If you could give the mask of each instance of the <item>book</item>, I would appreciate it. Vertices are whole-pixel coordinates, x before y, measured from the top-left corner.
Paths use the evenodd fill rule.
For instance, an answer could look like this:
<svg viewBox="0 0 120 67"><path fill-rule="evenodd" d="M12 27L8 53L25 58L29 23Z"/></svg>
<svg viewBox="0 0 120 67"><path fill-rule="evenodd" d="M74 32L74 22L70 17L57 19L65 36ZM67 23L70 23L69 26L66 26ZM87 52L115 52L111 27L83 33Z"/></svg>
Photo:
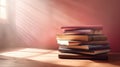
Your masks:
<svg viewBox="0 0 120 67"><path fill-rule="evenodd" d="M108 45L110 43L107 41L89 41L87 42L83 41L82 40L81 45L88 45L86 44L93 45Z"/></svg>
<svg viewBox="0 0 120 67"><path fill-rule="evenodd" d="M102 30L95 30L88 29L84 30L69 30L62 32L65 34L72 34L79 35L90 34L88 35L92 34L90 35L97 34L102 34Z"/></svg>
<svg viewBox="0 0 120 67"><path fill-rule="evenodd" d="M90 60L88 59L93 60L108 60L108 55L106 54L97 55L91 56L79 54L75 54L65 53L59 53L58 56L60 59L85 59Z"/></svg>
<svg viewBox="0 0 120 67"><path fill-rule="evenodd" d="M107 41L79 41L67 40L59 40L58 38L57 42L58 44L63 45L106 45L110 43Z"/></svg>
<svg viewBox="0 0 120 67"><path fill-rule="evenodd" d="M58 46L61 48L68 48L75 49L88 50L97 50L106 49L110 49L110 46L108 45L85 45L75 46L67 45L69 46L63 45Z"/></svg>
<svg viewBox="0 0 120 67"><path fill-rule="evenodd" d="M105 54L111 51L110 50L110 49L97 50L85 50L75 49L63 48L59 47L59 51L63 53L69 53L78 54L91 55L96 55Z"/></svg>
<svg viewBox="0 0 120 67"><path fill-rule="evenodd" d="M103 41L107 40L107 37L104 35L67 35L63 34L59 34L56 36L57 40L74 40L87 41Z"/></svg>
<svg viewBox="0 0 120 67"><path fill-rule="evenodd" d="M85 29L98 30L102 30L103 28L103 26L101 25L89 25L85 26L64 26L60 28L65 30L63 31L76 30L84 30L82 29L86 30Z"/></svg>

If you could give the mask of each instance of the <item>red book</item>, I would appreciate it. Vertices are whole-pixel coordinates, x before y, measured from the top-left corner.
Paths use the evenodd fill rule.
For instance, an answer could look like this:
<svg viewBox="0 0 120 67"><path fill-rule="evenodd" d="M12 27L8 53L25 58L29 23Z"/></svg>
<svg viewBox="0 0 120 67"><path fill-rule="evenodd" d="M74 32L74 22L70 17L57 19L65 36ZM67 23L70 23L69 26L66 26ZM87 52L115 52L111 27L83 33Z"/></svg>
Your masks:
<svg viewBox="0 0 120 67"><path fill-rule="evenodd" d="M67 34L74 34L78 35L81 34L79 35L85 34L89 34L87 35L94 34L102 34L102 30L92 30L88 29L90 30L87 29L85 30L68 30L70 31L67 30L62 33Z"/></svg>
<svg viewBox="0 0 120 67"><path fill-rule="evenodd" d="M82 30L87 29L98 30L102 30L103 28L103 26L101 25L89 25L85 26L64 26L60 28L66 30L64 31L73 30Z"/></svg>

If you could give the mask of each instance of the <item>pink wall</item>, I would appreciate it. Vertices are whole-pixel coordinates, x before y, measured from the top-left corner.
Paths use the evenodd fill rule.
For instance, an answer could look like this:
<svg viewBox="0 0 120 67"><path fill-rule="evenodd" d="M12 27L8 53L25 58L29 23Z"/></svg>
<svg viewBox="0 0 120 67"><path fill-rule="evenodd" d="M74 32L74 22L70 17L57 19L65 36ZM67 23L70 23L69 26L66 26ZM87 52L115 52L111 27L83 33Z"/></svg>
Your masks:
<svg viewBox="0 0 120 67"><path fill-rule="evenodd" d="M57 48L58 46L56 43L56 34L61 33L60 27L62 26L71 25L103 25L104 27L104 32L108 37L111 47L112 51L120 51L120 47L119 43L120 39L119 33L120 34L119 30L120 20L120 8L119 6L120 0L20 0L16 1L16 25L18 36L20 40L19 43L28 47L32 47L49 48Z"/></svg>

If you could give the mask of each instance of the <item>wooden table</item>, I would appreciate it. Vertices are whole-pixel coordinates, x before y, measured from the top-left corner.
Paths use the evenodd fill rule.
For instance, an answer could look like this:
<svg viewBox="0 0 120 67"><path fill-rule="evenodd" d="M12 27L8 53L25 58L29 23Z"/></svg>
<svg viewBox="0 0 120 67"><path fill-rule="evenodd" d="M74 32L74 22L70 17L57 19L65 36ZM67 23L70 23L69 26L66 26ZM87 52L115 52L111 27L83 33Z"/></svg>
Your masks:
<svg viewBox="0 0 120 67"><path fill-rule="evenodd" d="M109 56L109 60L90 60L74 59L59 59L58 56L58 51L56 50L49 50L43 49L27 48L22 48L24 49L19 49L11 51L1 52L0 55L0 67L120 67L120 54L118 53L110 53Z"/></svg>

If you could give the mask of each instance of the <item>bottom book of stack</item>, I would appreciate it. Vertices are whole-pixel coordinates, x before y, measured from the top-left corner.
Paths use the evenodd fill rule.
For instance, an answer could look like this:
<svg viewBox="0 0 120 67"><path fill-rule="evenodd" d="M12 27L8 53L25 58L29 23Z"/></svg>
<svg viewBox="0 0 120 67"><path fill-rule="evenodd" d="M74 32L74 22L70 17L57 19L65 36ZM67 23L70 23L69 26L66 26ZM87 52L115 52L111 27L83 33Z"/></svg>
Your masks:
<svg viewBox="0 0 120 67"><path fill-rule="evenodd" d="M66 59L84 59L97 60L108 60L108 55L107 54L95 55L90 55L78 54L66 53L59 53L58 56L59 58Z"/></svg>
<svg viewBox="0 0 120 67"><path fill-rule="evenodd" d="M58 57L64 59L87 59L100 60L107 60L108 58L108 54L107 54L110 50L109 49L99 50L78 50L74 49L62 48L59 47L59 49L60 53L59 53Z"/></svg>

